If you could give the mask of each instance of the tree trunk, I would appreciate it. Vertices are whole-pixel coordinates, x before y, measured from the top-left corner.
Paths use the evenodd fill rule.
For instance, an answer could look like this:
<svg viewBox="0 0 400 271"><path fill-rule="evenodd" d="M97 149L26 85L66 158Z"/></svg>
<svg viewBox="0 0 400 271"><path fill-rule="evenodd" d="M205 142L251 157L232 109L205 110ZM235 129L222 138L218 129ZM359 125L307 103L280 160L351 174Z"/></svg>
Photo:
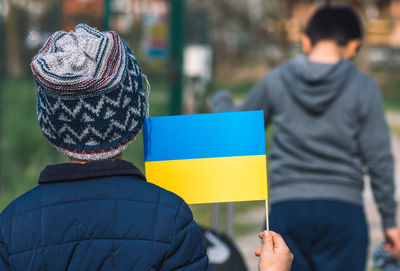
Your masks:
<svg viewBox="0 0 400 271"><path fill-rule="evenodd" d="M5 71L8 75L12 76L16 76L21 75L22 71L23 71L21 58L22 56L21 51L22 43L20 40L18 24L18 13L13 5L10 0L9 7L10 7L9 14L5 18L4 22L5 46L5 62L6 64Z"/></svg>

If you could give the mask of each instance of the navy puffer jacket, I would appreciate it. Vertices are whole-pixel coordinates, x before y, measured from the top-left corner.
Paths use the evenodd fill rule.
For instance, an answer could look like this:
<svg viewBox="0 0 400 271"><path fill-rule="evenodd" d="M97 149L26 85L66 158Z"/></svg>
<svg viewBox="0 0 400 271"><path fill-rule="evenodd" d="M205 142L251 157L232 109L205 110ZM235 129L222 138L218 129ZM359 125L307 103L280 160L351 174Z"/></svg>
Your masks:
<svg viewBox="0 0 400 271"><path fill-rule="evenodd" d="M208 270L208 261L200 232L186 203L174 194L147 182L141 172L130 163L122 160L109 160L78 164L63 164L48 166L43 170L39 179L39 185L10 204L0 215L0 271L25 271L92 270Z"/></svg>

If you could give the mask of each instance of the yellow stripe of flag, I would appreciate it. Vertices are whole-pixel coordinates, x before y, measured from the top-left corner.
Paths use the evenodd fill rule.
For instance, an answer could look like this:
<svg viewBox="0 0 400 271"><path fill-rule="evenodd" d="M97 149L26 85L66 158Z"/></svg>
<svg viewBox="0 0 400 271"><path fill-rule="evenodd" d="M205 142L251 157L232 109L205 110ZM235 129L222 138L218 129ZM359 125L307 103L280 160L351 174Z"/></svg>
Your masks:
<svg viewBox="0 0 400 271"><path fill-rule="evenodd" d="M223 202L262 200L267 199L266 160L266 155L253 155L251 156L240 156L178 160L156 161L145 162L146 176L148 181L175 193L182 197L189 204Z"/></svg>

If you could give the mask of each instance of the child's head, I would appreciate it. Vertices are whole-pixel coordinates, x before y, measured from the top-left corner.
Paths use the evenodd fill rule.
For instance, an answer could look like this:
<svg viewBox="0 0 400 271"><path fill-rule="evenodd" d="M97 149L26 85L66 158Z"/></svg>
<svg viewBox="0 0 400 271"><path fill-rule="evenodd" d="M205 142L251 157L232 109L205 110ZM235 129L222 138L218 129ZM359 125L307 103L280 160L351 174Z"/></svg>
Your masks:
<svg viewBox="0 0 400 271"><path fill-rule="evenodd" d="M33 59L31 66L33 74L36 79L38 88L37 109L39 124L44 135L53 146L70 157L80 160L96 160L112 158L122 153L132 141L140 129L146 116L147 102L145 89L140 68L132 51L120 37L114 32L101 32L84 25L78 25L74 31L68 32L60 31L53 34L40 51Z"/></svg>
<svg viewBox="0 0 400 271"><path fill-rule="evenodd" d="M305 35L303 38L303 50L307 53L320 43L323 42L332 42L337 46L346 49L346 48L350 50L347 54L354 54L349 56L350 57L356 54L357 50L360 45L363 35L362 25L356 12L351 8L347 6L333 6L327 5L317 9L309 21L305 30Z"/></svg>

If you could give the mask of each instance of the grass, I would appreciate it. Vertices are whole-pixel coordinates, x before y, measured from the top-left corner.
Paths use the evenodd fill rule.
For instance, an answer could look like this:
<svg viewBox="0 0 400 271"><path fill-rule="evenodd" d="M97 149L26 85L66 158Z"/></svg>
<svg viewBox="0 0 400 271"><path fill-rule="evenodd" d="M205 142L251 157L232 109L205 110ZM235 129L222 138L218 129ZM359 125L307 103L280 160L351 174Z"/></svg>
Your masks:
<svg viewBox="0 0 400 271"><path fill-rule="evenodd" d="M400 111L400 80L398 76L400 69L385 69L383 70L378 70L373 72L372 75L376 80L382 91L383 96L386 109L394 111Z"/></svg>

